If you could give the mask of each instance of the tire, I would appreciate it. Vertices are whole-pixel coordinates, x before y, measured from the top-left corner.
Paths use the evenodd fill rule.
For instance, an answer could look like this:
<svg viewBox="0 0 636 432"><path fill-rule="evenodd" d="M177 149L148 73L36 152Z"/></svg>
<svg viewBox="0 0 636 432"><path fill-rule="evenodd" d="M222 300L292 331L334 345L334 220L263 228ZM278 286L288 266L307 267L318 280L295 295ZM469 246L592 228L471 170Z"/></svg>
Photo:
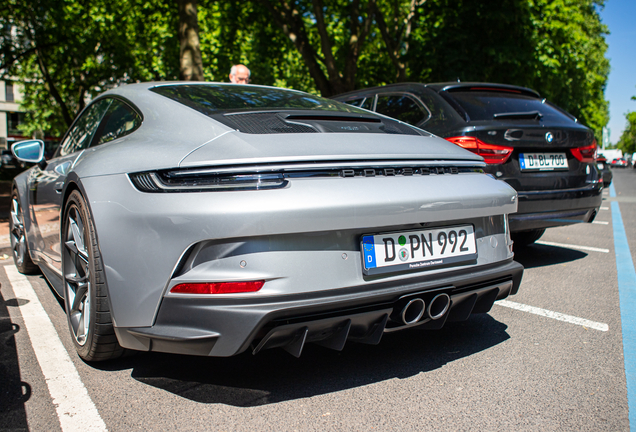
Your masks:
<svg viewBox="0 0 636 432"><path fill-rule="evenodd" d="M105 277L93 222L84 199L78 191L73 191L67 200L64 208L62 224L62 265L64 277L64 292L67 320L72 339L78 354L84 361L103 361L121 357L124 352L116 337L111 317Z"/></svg>
<svg viewBox="0 0 636 432"><path fill-rule="evenodd" d="M38 266L33 263L30 256L24 226L24 221L22 209L18 198L17 191L13 190L12 194L9 226L10 224L10 238L14 262L19 272L23 274L37 274L39 270Z"/></svg>
<svg viewBox="0 0 636 432"><path fill-rule="evenodd" d="M545 228L543 229L537 229L526 231L511 233L511 237L514 243L513 247L516 246L524 247L534 243L536 241L544 234Z"/></svg>

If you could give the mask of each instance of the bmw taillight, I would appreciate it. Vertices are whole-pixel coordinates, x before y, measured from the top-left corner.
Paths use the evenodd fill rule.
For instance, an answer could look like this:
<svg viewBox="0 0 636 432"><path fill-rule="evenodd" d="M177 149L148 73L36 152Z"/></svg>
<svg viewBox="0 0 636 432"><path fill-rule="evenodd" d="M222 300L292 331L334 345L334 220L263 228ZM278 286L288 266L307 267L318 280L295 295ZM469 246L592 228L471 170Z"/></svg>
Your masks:
<svg viewBox="0 0 636 432"><path fill-rule="evenodd" d="M266 281L260 280L258 281L230 282L195 283L185 283L174 286L170 291L170 293L184 294L227 294L240 293L255 292L260 290Z"/></svg>
<svg viewBox="0 0 636 432"><path fill-rule="evenodd" d="M592 163L596 160L597 156L597 144L595 139L592 144L588 146L580 147L571 149L573 156L578 160L583 163Z"/></svg>
<svg viewBox="0 0 636 432"><path fill-rule="evenodd" d="M449 141L459 146L483 157L486 163L491 164L502 164L506 162L511 155L513 151L512 147L490 144L484 142L474 137L468 136L459 136L455 137L445 138Z"/></svg>

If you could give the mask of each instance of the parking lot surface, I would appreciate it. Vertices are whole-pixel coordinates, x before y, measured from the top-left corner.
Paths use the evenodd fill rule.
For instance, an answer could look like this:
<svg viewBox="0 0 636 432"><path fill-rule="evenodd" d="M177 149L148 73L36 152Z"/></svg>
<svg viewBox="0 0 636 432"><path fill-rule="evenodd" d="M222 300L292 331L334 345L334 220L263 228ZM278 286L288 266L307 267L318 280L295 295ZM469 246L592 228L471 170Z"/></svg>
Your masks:
<svg viewBox="0 0 636 432"><path fill-rule="evenodd" d="M412 330L385 334L378 346L348 344L341 353L309 345L298 360L280 349L228 358L202 358L153 353L139 354L108 363L86 364L77 357L71 341L62 304L42 276L20 276L11 260L0 261L0 430L237 430L484 430L495 431L630 430L630 400L633 408L633 386L627 379L633 371L626 355L633 346L635 305L629 302L629 272L623 260L625 246L636 249L636 169L615 169L612 191L604 190L604 204L594 223L549 229L535 245L515 251L516 259L527 268L518 294L494 305L490 312L460 323L452 323L437 331ZM629 254L633 270L634 255Z"/></svg>

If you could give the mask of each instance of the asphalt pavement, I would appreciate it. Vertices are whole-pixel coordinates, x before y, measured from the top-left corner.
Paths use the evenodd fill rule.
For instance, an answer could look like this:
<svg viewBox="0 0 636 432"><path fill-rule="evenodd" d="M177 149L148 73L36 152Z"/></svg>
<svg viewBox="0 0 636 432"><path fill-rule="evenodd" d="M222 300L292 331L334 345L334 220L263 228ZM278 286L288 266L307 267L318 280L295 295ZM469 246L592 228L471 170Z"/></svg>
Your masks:
<svg viewBox="0 0 636 432"><path fill-rule="evenodd" d="M0 181L0 261L10 258L11 252L11 248L9 234L10 200L11 198L11 187L12 183L9 181Z"/></svg>
<svg viewBox="0 0 636 432"><path fill-rule="evenodd" d="M602 208L594 223L549 229L535 245L514 252L526 269L518 295L496 303L490 311L460 323L449 323L440 331L409 330L384 335L379 345L347 344L341 353L310 344L298 359L279 349L227 358L190 357L148 352L106 363L86 364L75 354L62 304L41 275L21 276L9 259L0 265L0 430L150 430L315 431L336 430L424 431L428 430L477 431L630 431L629 405L624 336L628 338L627 317L636 315L636 310L622 303L619 279L624 269L617 269L617 206L621 213L625 239L636 252L636 170L614 170L615 197L605 190ZM47 349L51 340L58 339L59 349Z"/></svg>

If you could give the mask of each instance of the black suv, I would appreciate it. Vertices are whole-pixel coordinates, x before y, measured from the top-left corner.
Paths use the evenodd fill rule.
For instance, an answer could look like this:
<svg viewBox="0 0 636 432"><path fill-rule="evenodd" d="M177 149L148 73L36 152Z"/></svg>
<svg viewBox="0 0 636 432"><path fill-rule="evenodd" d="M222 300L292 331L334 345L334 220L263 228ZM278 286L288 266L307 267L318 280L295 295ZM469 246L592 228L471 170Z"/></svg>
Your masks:
<svg viewBox="0 0 636 432"><path fill-rule="evenodd" d="M437 83L433 84L403 83L360 90L338 95L334 99L395 118L428 131L482 156L487 164L486 171L514 187L518 193L518 212L509 216L510 227L515 245L526 245L538 240L547 228L581 222L591 222L598 212L602 199L603 180L595 164L597 144L590 129L578 123L576 118L550 102L531 89L509 85L486 83Z"/></svg>

